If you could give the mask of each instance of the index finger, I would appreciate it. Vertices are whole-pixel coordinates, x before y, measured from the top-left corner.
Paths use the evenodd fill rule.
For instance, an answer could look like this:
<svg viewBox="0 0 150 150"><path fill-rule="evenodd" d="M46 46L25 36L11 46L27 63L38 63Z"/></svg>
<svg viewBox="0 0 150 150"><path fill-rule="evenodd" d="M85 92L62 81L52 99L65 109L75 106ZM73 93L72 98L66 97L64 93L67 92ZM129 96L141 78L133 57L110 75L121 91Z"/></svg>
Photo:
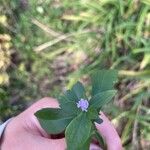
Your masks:
<svg viewBox="0 0 150 150"><path fill-rule="evenodd" d="M104 114L104 113L101 112L101 117L103 121L103 123L101 124L95 123L96 127L97 128L99 132L102 136L106 142L107 146L107 149L110 150L122 150L122 146L120 138L116 130L112 124Z"/></svg>

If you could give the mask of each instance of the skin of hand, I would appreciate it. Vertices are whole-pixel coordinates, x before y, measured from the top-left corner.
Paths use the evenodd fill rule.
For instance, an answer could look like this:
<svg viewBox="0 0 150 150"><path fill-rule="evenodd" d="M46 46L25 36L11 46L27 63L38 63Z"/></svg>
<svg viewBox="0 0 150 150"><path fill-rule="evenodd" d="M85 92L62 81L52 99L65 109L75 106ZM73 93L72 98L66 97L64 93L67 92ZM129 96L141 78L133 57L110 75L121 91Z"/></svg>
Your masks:
<svg viewBox="0 0 150 150"><path fill-rule="evenodd" d="M65 150L66 148L65 138L57 139L51 139L49 135L43 130L38 122L38 121L34 115L35 112L43 108L47 108L49 107L53 108L60 107L56 99L46 97L37 102L30 107L19 115L13 118L8 124L5 130L3 137L1 141L1 150ZM101 125L97 124L96 125L96 126L98 130L105 140L107 145L107 149L110 150L122 150L121 142L119 137L114 127L103 113L101 113L101 118L103 119L103 123ZM101 149L97 146L93 144L90 145L90 150L99 150Z"/></svg>

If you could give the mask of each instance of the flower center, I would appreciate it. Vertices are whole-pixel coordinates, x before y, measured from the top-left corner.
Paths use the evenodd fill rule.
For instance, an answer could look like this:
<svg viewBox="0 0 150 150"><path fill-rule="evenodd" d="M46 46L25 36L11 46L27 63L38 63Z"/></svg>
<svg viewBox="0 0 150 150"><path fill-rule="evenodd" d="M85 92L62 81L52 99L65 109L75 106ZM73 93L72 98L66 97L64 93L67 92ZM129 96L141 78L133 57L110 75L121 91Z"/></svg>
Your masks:
<svg viewBox="0 0 150 150"><path fill-rule="evenodd" d="M89 105L89 104L88 100L82 99L82 98L78 101L77 106L79 109L80 107L82 111L86 111L86 113Z"/></svg>

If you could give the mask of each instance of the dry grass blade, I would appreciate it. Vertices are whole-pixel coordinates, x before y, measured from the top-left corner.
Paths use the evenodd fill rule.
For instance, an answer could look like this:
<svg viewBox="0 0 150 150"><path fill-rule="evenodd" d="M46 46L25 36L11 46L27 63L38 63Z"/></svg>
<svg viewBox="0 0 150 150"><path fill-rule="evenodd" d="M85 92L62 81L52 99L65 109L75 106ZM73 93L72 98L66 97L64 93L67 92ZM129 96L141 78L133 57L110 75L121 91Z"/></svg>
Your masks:
<svg viewBox="0 0 150 150"><path fill-rule="evenodd" d="M32 19L32 23L39 27L41 29L48 34L54 37L62 36L61 35L61 33L59 33L51 29L51 28L37 20L38 19Z"/></svg>
<svg viewBox="0 0 150 150"><path fill-rule="evenodd" d="M51 41L45 43L39 46L34 49L35 52L39 52L43 50L56 44L57 43L72 37L73 36L77 35L84 34L92 32L97 32L89 29L86 30L84 30L78 33L78 32L69 33L67 34L61 35L55 39Z"/></svg>

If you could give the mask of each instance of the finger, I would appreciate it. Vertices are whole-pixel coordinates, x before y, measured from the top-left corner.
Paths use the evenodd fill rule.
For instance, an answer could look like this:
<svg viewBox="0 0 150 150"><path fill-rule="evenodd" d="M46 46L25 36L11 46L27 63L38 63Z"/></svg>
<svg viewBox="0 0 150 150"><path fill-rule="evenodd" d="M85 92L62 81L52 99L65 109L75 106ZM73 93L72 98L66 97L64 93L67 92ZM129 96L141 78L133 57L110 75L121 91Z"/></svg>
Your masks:
<svg viewBox="0 0 150 150"><path fill-rule="evenodd" d="M41 142L43 146L42 145L42 149L47 150L51 149L56 150L65 150L67 146L66 145L65 139L64 138L60 139L55 139L55 140L43 138Z"/></svg>
<svg viewBox="0 0 150 150"><path fill-rule="evenodd" d="M89 150L102 150L100 147L94 144L92 144L91 143L90 148Z"/></svg>
<svg viewBox="0 0 150 150"><path fill-rule="evenodd" d="M108 119L102 112L100 116L103 120L103 122L104 123L100 124L95 123L98 130L106 142L107 146L107 149L110 150L122 150L122 147L120 138L117 132L114 127Z"/></svg>
<svg viewBox="0 0 150 150"><path fill-rule="evenodd" d="M59 106L58 101L56 99L47 97L45 98L44 98L40 100L31 106L25 111L19 115L21 117L19 118L23 120L23 124L26 128L31 129L29 130L33 132L32 133L41 135L41 136L49 138L50 137L43 129L39 123L37 119L34 114L37 111L43 108L58 108Z"/></svg>
<svg viewBox="0 0 150 150"><path fill-rule="evenodd" d="M31 114L32 113L34 113L39 110L43 108L50 108L48 107L53 108L58 108L59 106L59 104L57 100L53 98L49 97L46 97L38 101L30 107L28 107L30 108L26 110Z"/></svg>

